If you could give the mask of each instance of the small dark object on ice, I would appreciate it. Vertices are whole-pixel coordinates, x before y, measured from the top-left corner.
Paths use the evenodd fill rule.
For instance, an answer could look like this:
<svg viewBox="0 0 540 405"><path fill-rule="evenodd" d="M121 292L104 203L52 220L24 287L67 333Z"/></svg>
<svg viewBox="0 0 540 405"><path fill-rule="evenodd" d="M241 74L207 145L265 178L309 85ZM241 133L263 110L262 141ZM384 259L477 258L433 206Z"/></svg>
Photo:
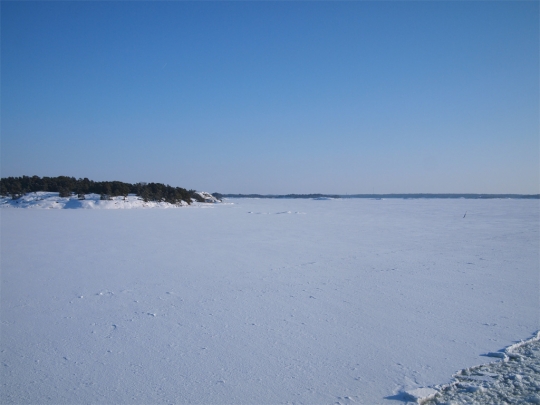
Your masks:
<svg viewBox="0 0 540 405"><path fill-rule="evenodd" d="M463 217L464 219L466 217L467 211L466 211Z"/></svg>

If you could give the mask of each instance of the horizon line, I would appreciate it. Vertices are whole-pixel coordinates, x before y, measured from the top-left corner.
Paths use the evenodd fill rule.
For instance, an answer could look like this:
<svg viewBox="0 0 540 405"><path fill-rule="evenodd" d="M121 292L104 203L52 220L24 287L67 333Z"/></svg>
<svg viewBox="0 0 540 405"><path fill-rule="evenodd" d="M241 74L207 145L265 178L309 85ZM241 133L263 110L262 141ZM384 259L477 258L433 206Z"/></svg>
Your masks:
<svg viewBox="0 0 540 405"><path fill-rule="evenodd" d="M328 198L532 198L540 199L540 194L503 193L371 193L343 194L303 193L273 194L265 194L251 193L247 194L241 193L212 193L217 194L225 198L315 198L319 197Z"/></svg>

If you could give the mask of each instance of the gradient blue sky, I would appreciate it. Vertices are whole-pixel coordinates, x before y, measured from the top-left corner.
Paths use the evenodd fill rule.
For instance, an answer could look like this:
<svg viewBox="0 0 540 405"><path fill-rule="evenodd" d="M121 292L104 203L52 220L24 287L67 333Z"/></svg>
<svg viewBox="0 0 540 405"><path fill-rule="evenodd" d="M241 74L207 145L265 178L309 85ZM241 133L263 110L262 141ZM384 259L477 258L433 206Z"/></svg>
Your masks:
<svg viewBox="0 0 540 405"><path fill-rule="evenodd" d="M1 2L1 176L27 175L88 177L95 180L152 181L212 192L237 193L442 193L540 193L539 98L539 2L180 2Z"/></svg>

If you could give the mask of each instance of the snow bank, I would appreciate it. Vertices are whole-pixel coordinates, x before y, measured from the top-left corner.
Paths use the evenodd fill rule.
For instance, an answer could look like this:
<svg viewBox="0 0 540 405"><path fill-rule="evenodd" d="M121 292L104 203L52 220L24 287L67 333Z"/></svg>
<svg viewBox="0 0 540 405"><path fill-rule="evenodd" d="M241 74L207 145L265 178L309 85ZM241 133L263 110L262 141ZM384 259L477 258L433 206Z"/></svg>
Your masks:
<svg viewBox="0 0 540 405"><path fill-rule="evenodd" d="M186 202L182 201L178 204L172 204L165 202L159 202L153 201L145 202L141 197L134 195L129 195L125 198L121 196L113 197L109 200L100 200L100 195L96 194L89 194L85 195L85 199L80 199L76 196L68 197L59 197L59 193L55 192L37 192L33 193L29 193L16 200L6 197L0 197L0 208L20 208L43 209L130 209L153 208L175 208L189 206ZM220 202L209 194L204 192L199 192L203 197L202 201L215 203ZM200 206L196 201L194 206ZM207 197L208 195L212 198Z"/></svg>

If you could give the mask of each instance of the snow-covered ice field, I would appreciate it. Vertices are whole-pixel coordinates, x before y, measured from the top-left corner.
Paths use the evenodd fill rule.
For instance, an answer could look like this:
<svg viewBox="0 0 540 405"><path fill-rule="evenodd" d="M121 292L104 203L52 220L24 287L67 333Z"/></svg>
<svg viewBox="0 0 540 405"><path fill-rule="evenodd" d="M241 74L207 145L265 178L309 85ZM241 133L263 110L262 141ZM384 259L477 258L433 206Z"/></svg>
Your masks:
<svg viewBox="0 0 540 405"><path fill-rule="evenodd" d="M531 336L539 329L540 211L539 200L273 200L239 199L201 209L186 207L176 209L92 210L1 209L1 404L38 404L152 404L163 403L194 404L400 404L406 390L449 382L456 371L495 360L481 356Z"/></svg>

